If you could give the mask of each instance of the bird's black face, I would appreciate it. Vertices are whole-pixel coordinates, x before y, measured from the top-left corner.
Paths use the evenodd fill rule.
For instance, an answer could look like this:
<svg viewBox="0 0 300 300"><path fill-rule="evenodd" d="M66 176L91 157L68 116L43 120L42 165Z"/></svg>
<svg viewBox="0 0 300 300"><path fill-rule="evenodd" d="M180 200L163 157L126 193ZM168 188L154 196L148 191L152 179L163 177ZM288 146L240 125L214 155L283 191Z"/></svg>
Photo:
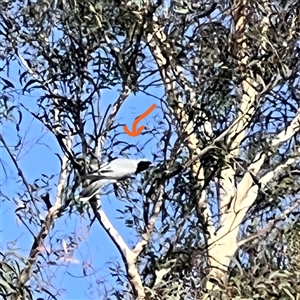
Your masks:
<svg viewBox="0 0 300 300"><path fill-rule="evenodd" d="M149 161L140 161L137 166L136 172L135 172L136 174L141 172L149 168L149 167L152 163Z"/></svg>

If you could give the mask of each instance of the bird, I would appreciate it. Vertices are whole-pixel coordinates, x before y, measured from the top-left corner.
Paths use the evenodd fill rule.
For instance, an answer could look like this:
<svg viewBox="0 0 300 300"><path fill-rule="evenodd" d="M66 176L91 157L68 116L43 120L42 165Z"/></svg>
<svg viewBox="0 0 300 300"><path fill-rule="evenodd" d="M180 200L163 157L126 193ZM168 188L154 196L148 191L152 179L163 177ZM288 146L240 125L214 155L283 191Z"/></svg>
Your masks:
<svg viewBox="0 0 300 300"><path fill-rule="evenodd" d="M111 183L115 183L122 180L129 178L132 176L144 171L149 168L153 163L145 159L135 159L117 158L109 162L102 164L97 172L80 177L84 180L90 180L90 183L85 187L83 189L79 195L79 200L82 202L88 202L94 195L98 193L101 188Z"/></svg>

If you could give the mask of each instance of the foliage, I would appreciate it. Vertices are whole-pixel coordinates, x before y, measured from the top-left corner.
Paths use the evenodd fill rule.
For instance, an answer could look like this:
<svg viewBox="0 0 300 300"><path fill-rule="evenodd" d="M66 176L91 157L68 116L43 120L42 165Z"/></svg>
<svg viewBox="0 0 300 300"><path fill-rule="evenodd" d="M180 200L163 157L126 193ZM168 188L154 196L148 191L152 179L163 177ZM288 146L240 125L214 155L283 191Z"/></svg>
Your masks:
<svg viewBox="0 0 300 300"><path fill-rule="evenodd" d="M32 291L29 287L35 282L35 291L54 298L60 294L43 279L57 258L66 259L80 247L81 238L68 231L63 248L47 250L46 244L51 244L51 233L64 217L76 218L87 216L92 223L96 218L119 252L125 267L116 264L110 267L111 278L115 280L114 292L108 291L103 298L136 299L295 299L299 289L299 249L298 245L299 181L299 38L300 26L298 1L232 1L170 1L170 5L162 1L65 1L8 1L1 1L0 57L7 75L1 74L0 113L6 123L15 122L17 134L24 125L23 115L30 115L54 136L59 146L60 174L44 174L32 182L23 174L18 154L23 145L21 136L13 148L1 134L0 142L12 161L22 182L22 188L15 213L34 238L27 257L22 264L8 260L9 255L3 252L1 294L8 298L13 291L15 299L32 299ZM138 156L150 143L156 167L146 172L141 182L129 181L125 189L120 188L115 197L125 202L123 209L116 208L128 232L132 234L131 248L122 239L101 208L97 207L98 196L88 204L73 201L81 187L91 183L81 179L100 165L102 161L115 156ZM128 142L117 118L129 96L145 96L159 104L159 110L140 138L140 142ZM103 100L109 90L117 91L118 97L104 108ZM18 85L13 82L11 66L19 68ZM25 94L33 97L34 108L25 101ZM55 238L62 240L63 233Z"/></svg>

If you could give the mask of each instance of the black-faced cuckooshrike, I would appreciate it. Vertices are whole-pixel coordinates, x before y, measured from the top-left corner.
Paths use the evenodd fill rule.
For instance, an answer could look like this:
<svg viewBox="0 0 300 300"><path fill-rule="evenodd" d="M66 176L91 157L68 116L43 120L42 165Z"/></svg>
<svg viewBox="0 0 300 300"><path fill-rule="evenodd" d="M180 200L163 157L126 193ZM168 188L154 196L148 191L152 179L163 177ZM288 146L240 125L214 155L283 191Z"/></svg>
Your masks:
<svg viewBox="0 0 300 300"><path fill-rule="evenodd" d="M82 177L83 180L90 180L90 184L84 188L79 195L79 200L83 202L89 201L95 194L99 192L99 189L106 185L111 183L115 183L121 180L128 178L133 175L135 175L149 168L152 163L144 159L135 160L133 159L119 158L111 161L107 163L102 164L97 172L83 176Z"/></svg>

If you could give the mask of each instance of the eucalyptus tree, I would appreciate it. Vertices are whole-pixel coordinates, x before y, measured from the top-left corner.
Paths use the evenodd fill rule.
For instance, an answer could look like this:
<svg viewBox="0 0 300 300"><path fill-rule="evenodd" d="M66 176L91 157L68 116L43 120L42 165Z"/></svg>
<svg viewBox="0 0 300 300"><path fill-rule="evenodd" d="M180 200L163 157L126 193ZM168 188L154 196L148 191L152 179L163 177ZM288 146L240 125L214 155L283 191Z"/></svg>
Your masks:
<svg viewBox="0 0 300 300"><path fill-rule="evenodd" d="M4 252L2 266L7 273L1 286L2 295L13 293L17 300L32 296L29 280L36 280L35 290L55 297L55 291L41 286L39 274L48 271L40 267L43 259L50 262L52 256L60 256L62 249L67 253L80 247L80 242L66 243L58 250L48 250L48 259L42 255L48 239L59 225L59 220L71 214L72 218L88 216L93 227L96 219L119 252L123 264L111 272L111 281L117 277L113 290L102 298L133 299L189 299L255 297L270 299L275 295L293 298L299 285L299 269L295 260L298 254L296 247L299 205L299 76L299 38L300 26L298 0L257 2L252 0L218 1L64 1L8 1L0 3L1 27L2 88L1 102L5 115L12 114L18 128L27 125L18 117L28 113L54 136L59 146L59 175L55 186L51 178L42 186L28 180L16 156L22 144L22 138L12 149L2 134L1 143L9 155L25 188L16 211L34 239L27 257L20 262ZM116 197L125 201L125 209L118 209L128 232L134 232L131 243L121 234L100 204L104 194L99 192L87 205L77 202L74 196L91 182L83 179L111 156L139 155L148 144L152 150L152 160L155 165L140 181L127 182L116 191ZM135 142L129 141L118 118L129 98L133 96L157 104L153 120ZM112 89L117 96L105 107L106 89ZM15 65L20 69L18 88L11 79ZM31 108L23 95L33 95L35 106ZM21 99L17 106L8 96Z"/></svg>

